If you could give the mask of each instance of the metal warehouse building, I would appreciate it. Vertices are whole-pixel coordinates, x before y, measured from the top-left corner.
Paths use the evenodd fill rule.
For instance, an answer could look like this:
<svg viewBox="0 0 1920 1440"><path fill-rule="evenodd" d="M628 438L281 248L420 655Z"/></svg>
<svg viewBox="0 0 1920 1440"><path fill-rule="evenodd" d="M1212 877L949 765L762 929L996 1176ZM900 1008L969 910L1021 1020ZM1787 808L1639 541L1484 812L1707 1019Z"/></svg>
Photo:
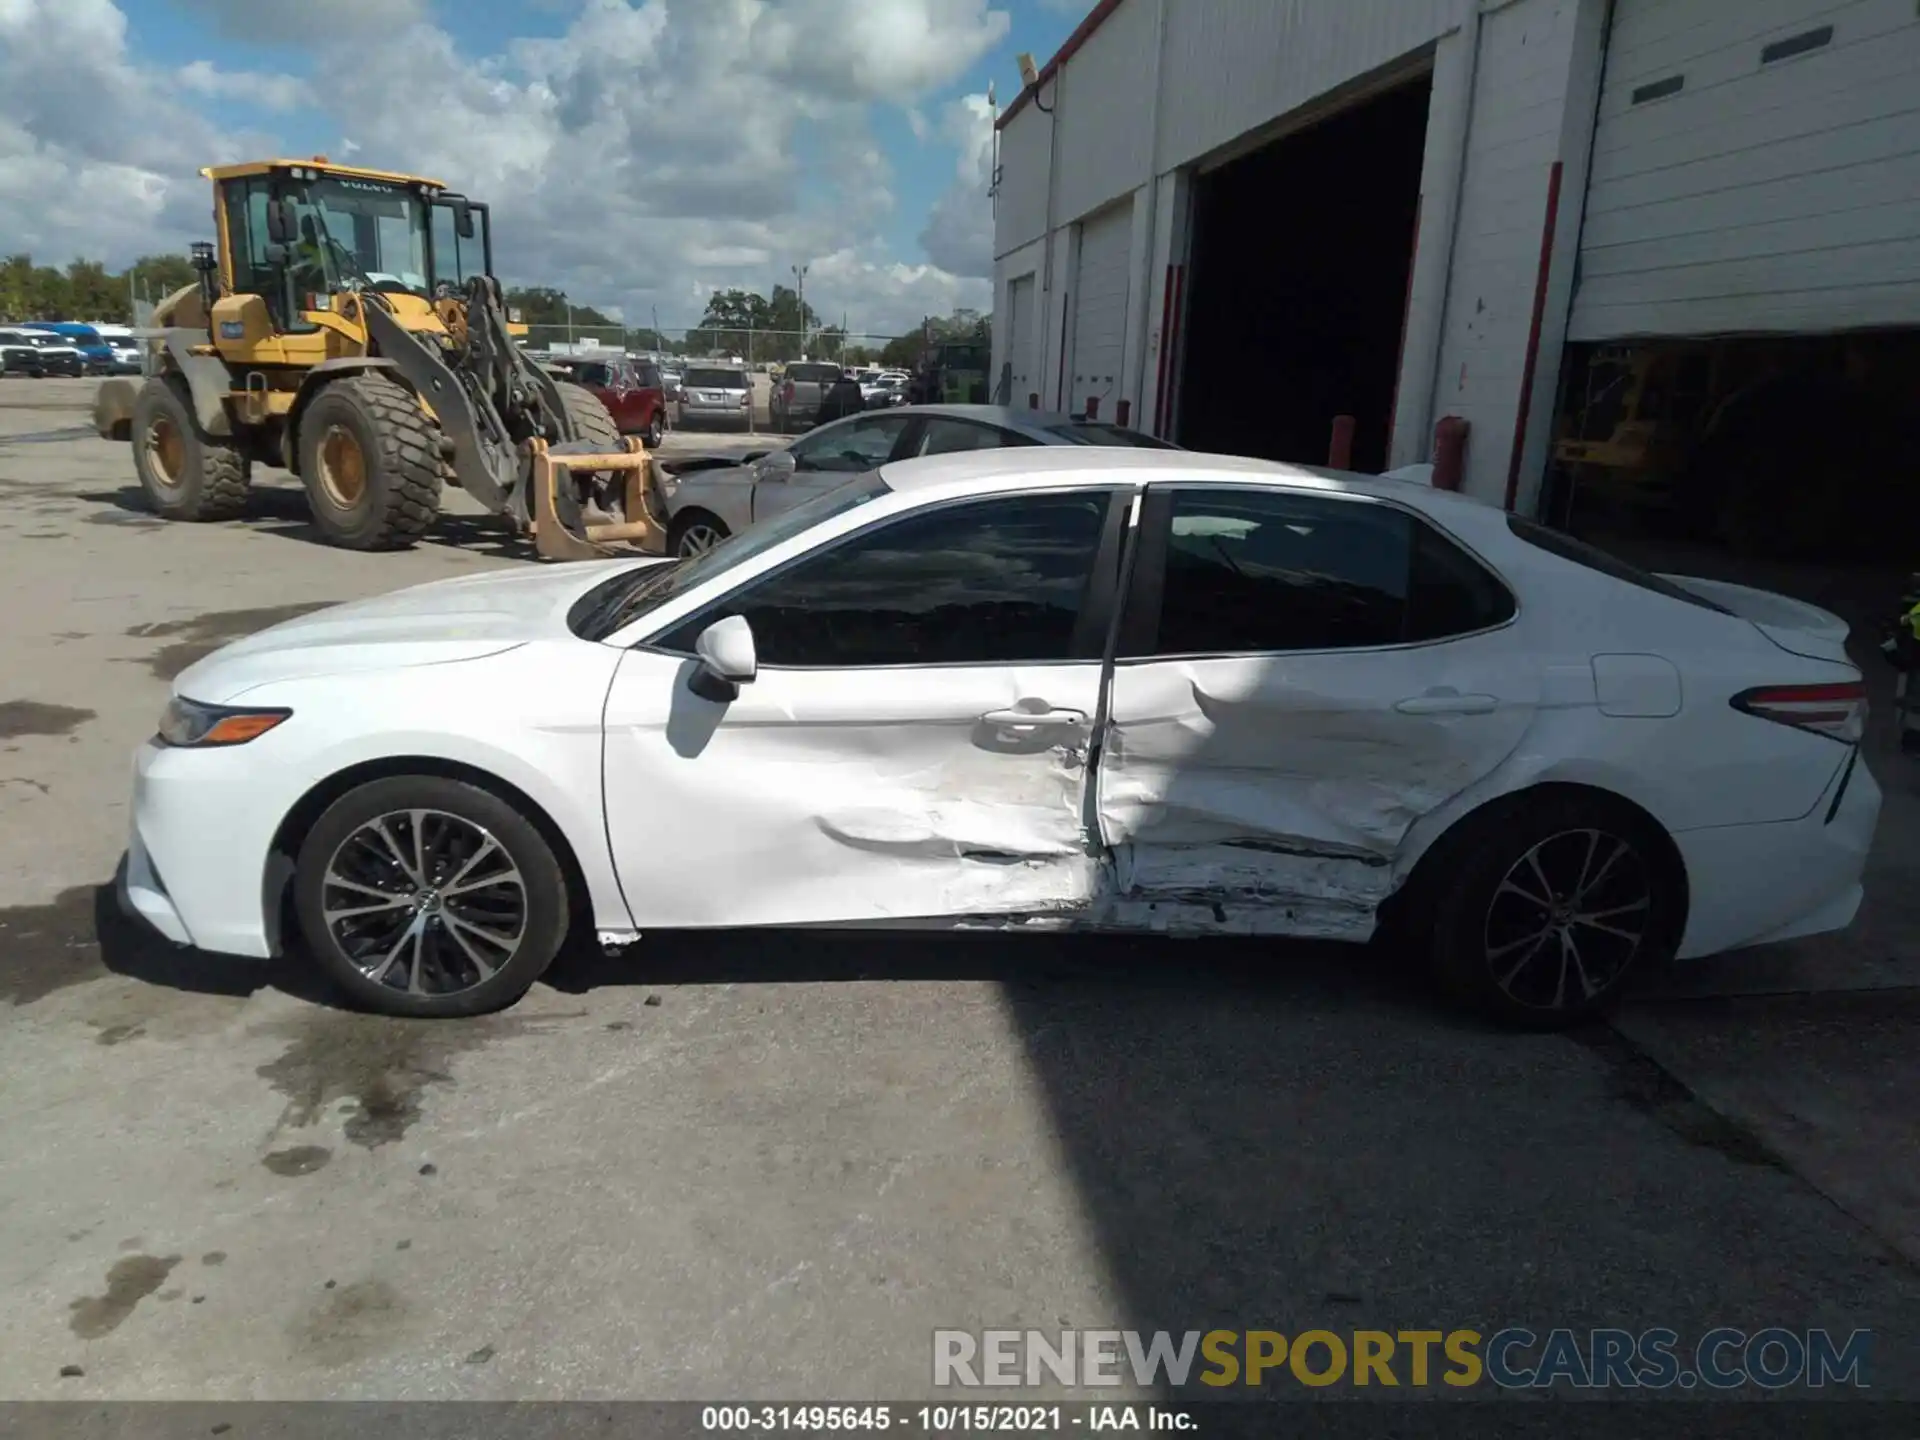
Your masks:
<svg viewBox="0 0 1920 1440"><path fill-rule="evenodd" d="M1526 511L1771 554L1903 536L1905 566L1920 566L1920 531L1887 523L1920 485L1920 7L1899 0L1103 0L1001 115L995 177L995 376L1014 403L1097 413L1196 448L1325 462L1336 416L1352 416L1351 466L1370 471L1430 458L1443 416L1468 423L1462 489Z"/></svg>

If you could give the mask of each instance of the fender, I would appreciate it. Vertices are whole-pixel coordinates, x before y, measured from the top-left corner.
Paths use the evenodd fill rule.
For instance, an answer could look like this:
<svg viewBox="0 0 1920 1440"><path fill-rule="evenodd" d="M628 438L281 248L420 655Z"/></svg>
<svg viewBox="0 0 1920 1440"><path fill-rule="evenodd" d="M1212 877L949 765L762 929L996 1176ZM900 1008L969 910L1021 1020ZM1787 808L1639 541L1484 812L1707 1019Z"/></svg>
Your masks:
<svg viewBox="0 0 1920 1440"><path fill-rule="evenodd" d="M232 387L231 370L218 354L195 354L195 348L211 346L211 337L205 329L169 328L162 333L165 349L175 369L187 381L199 426L208 435L227 437L233 434L227 403Z"/></svg>

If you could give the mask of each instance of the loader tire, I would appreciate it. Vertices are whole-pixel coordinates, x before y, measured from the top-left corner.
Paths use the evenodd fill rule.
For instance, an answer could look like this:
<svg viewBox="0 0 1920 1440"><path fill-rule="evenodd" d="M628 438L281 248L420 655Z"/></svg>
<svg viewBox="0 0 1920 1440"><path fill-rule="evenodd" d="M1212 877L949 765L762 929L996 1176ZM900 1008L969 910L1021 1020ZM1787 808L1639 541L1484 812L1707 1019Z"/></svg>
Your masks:
<svg viewBox="0 0 1920 1440"><path fill-rule="evenodd" d="M624 450L624 442L618 426L602 401L585 387L566 382L556 382L562 405L577 439L593 443L604 453L616 453Z"/></svg>
<svg viewBox="0 0 1920 1440"><path fill-rule="evenodd" d="M199 427L185 381L175 374L149 377L135 398L129 428L137 473L143 490L155 513L166 519L191 522L225 521L238 517L245 511L250 483L250 461L225 437L210 436Z"/></svg>
<svg viewBox="0 0 1920 1440"><path fill-rule="evenodd" d="M438 430L411 392L383 372L365 372L329 383L307 406L299 422L300 472L316 527L330 544L367 552L407 548L430 526L438 513L444 468Z"/></svg>

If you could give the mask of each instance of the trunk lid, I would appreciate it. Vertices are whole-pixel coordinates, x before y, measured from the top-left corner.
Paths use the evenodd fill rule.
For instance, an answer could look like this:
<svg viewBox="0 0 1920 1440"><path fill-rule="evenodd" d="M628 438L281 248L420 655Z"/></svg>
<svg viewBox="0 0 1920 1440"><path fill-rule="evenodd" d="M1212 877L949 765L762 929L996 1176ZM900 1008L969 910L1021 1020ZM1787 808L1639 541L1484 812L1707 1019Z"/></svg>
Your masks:
<svg viewBox="0 0 1920 1440"><path fill-rule="evenodd" d="M1852 627L1839 616L1803 601L1774 592L1727 582L1679 575L1662 575L1664 579L1749 621L1781 649L1804 658L1852 664L1846 643Z"/></svg>

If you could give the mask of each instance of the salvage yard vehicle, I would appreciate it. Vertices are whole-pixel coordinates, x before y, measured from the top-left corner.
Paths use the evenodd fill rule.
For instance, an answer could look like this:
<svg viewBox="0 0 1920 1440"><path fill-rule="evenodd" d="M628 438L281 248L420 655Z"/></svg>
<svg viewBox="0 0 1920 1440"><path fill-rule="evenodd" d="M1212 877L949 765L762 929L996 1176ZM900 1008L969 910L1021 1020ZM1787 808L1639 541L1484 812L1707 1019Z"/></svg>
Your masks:
<svg viewBox="0 0 1920 1440"><path fill-rule="evenodd" d="M230 645L185 670L136 769L123 901L176 943L253 957L282 953L288 900L303 957L364 1007L417 1017L477 1014L515 1001L578 930L614 948L662 928L895 925L1388 939L1417 951L1452 988L1518 1025L1563 1026L1603 1008L1636 972L1667 960L1845 927L1854 916L1881 795L1860 754L1866 694L1835 616L1766 591L1643 573L1495 507L1403 481L1182 452L1034 445L884 464L696 557L466 575L309 614Z"/></svg>
<svg viewBox="0 0 1920 1440"><path fill-rule="evenodd" d="M589 390L548 376L515 343L527 331L507 312L493 268L488 208L431 179L338 165L319 157L213 167L200 172L213 182L217 243L193 247L199 282L166 298L152 316L156 368L143 383L107 381L96 402L95 427L105 437L131 441L140 482L156 514L182 522L231 519L244 512L253 464L284 466L303 481L316 530L332 544L362 551L408 546L434 522L444 484L456 485L533 537L549 559L606 555L608 544L651 537L647 457L622 439L606 408Z"/></svg>
<svg viewBox="0 0 1920 1440"><path fill-rule="evenodd" d="M784 434L811 426L819 417L822 405L830 389L843 373L842 366L821 362L794 362L785 366L774 385L770 406L773 429Z"/></svg>
<svg viewBox="0 0 1920 1440"><path fill-rule="evenodd" d="M715 365L693 365L684 373L676 420L683 427L693 422L751 428L753 388L750 375L743 368Z"/></svg>
<svg viewBox="0 0 1920 1440"><path fill-rule="evenodd" d="M28 327L16 327L0 330L0 339L10 351L29 350L31 356L17 356L8 364L11 373L24 373L37 378L48 376L80 377L86 373L87 360L72 342L54 332Z"/></svg>
<svg viewBox="0 0 1920 1440"><path fill-rule="evenodd" d="M661 504L667 522L666 553L680 557L701 553L732 535L890 461L962 451L1036 445L1115 445L1174 450L1170 443L1118 427L1078 421L1064 415L1001 407L961 405L895 408L879 414L858 414L820 427L782 449L739 458L739 463L690 466L670 460L665 467L674 477L664 488Z"/></svg>
<svg viewBox="0 0 1920 1440"><path fill-rule="evenodd" d="M586 388L602 401L620 434L642 434L649 449L658 448L665 437L668 394L660 369L652 361L624 359L602 361L568 357L554 357L543 363L561 379Z"/></svg>

